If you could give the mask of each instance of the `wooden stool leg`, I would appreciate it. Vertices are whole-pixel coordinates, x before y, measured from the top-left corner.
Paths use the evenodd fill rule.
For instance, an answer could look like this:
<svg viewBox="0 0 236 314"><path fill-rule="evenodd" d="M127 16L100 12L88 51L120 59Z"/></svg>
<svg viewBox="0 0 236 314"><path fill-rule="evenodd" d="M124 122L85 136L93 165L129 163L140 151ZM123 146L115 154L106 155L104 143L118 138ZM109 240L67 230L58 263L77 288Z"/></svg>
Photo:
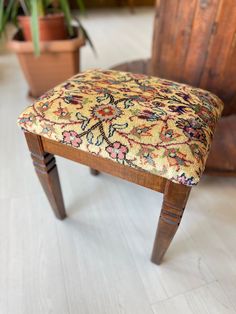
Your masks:
<svg viewBox="0 0 236 314"><path fill-rule="evenodd" d="M35 169L41 184L52 208L57 218L63 220L66 216L66 215L62 193L59 178L55 159L53 155L48 153L44 151L40 136L30 133L25 133L26 140L29 148Z"/></svg>
<svg viewBox="0 0 236 314"><path fill-rule="evenodd" d="M92 168L90 168L90 171L91 175L95 176L99 175L100 172L99 171Z"/></svg>
<svg viewBox="0 0 236 314"><path fill-rule="evenodd" d="M174 182L167 181L165 188L163 202L160 216L157 231L153 249L151 260L154 263L158 265L161 263L162 259L170 244L177 230L181 220L188 198L191 188L187 186L173 183Z"/></svg>

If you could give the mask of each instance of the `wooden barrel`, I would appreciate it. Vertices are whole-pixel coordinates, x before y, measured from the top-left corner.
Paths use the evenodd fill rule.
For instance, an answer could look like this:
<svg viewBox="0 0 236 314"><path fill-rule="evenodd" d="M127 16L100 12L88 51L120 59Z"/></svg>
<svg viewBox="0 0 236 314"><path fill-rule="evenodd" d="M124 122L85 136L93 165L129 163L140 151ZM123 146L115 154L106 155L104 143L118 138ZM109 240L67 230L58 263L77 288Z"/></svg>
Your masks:
<svg viewBox="0 0 236 314"><path fill-rule="evenodd" d="M153 46L151 62L151 74L157 76L186 83L209 90L217 94L225 103L224 115L236 113L236 0L157 0L154 27Z"/></svg>

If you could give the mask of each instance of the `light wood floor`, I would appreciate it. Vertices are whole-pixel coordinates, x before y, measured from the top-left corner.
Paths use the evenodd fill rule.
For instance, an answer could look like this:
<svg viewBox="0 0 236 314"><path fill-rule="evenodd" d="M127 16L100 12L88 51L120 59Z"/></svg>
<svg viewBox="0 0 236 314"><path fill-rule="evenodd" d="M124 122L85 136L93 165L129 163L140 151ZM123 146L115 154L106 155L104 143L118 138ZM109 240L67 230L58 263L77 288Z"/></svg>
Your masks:
<svg viewBox="0 0 236 314"><path fill-rule="evenodd" d="M18 114L29 102L26 97L27 88L14 55L3 53L0 56L0 141L1 145L0 164L0 314L7 314L155 314L225 314L236 313L236 178L226 178L204 177L200 184L193 190L180 228L161 266L152 265L149 260L162 199L160 194L103 174L97 178L90 176L87 168L59 158L58 163L69 218L62 222L55 219L35 176L22 134L15 123ZM95 57L87 46L82 52L82 68L101 67L106 68L116 63L150 55L151 45L153 12L149 10L138 10L135 15L129 15L128 10L91 13L84 19L84 24L88 29L97 49L98 57Z"/></svg>

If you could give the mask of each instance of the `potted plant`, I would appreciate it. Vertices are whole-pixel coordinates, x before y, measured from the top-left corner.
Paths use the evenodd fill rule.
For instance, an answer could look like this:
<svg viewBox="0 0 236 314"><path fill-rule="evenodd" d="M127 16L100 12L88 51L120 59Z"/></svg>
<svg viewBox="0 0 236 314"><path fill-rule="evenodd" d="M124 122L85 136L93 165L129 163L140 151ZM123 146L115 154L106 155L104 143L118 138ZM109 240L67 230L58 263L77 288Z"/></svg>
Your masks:
<svg viewBox="0 0 236 314"><path fill-rule="evenodd" d="M10 49L16 53L30 89L30 95L34 97L38 97L54 86L60 83L69 77L79 72L79 55L80 49L85 43L86 38L90 41L84 29L79 21L77 27L72 27L72 16L68 0L18 0L10 0L6 1L0 0L0 36L5 29L7 22L12 22L17 26L18 30L9 43ZM84 9L83 0L76 0L80 10Z"/></svg>

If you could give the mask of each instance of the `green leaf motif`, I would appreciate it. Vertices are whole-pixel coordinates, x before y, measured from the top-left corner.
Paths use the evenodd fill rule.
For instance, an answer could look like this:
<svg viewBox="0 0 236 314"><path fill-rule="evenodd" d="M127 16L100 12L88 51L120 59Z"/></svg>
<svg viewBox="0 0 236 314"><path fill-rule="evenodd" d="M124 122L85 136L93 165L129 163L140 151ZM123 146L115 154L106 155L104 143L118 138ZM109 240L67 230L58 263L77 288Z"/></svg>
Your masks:
<svg viewBox="0 0 236 314"><path fill-rule="evenodd" d="M112 137L114 134L115 130L119 129L123 129L127 127L128 125L128 123L123 123L125 124L116 124L110 125L109 130L109 132L108 137Z"/></svg>
<svg viewBox="0 0 236 314"><path fill-rule="evenodd" d="M81 129L84 131L85 130L87 126L90 121L91 120L85 120L82 122Z"/></svg>
<svg viewBox="0 0 236 314"><path fill-rule="evenodd" d="M128 123L123 123L125 124L113 124L113 127L116 129L123 129L127 127L128 125Z"/></svg>
<svg viewBox="0 0 236 314"><path fill-rule="evenodd" d="M83 105L87 105L85 104L90 103L92 102L88 99L90 98L86 98L84 99L83 100Z"/></svg>
<svg viewBox="0 0 236 314"><path fill-rule="evenodd" d="M89 144L93 144L93 140L94 136L92 132L89 132L86 137Z"/></svg>
<svg viewBox="0 0 236 314"><path fill-rule="evenodd" d="M95 145L98 146L99 146L103 143L104 139L103 135L101 133L97 138Z"/></svg>
<svg viewBox="0 0 236 314"><path fill-rule="evenodd" d="M110 97L108 96L110 95L106 94L103 96L98 96L96 99L99 104L101 102L108 99Z"/></svg>
<svg viewBox="0 0 236 314"><path fill-rule="evenodd" d="M132 106L134 106L134 104L131 99L129 99L125 101L124 104L124 108L127 109L131 107Z"/></svg>
<svg viewBox="0 0 236 314"><path fill-rule="evenodd" d="M90 118L89 120L86 116L84 116L79 112L77 112L76 115L77 119L83 121L81 125L81 129L84 131L89 123L90 122Z"/></svg>
<svg viewBox="0 0 236 314"><path fill-rule="evenodd" d="M130 110L133 116L137 116L140 112L140 110L138 109L134 109L132 110L133 109Z"/></svg>
<svg viewBox="0 0 236 314"><path fill-rule="evenodd" d="M77 119L80 120L87 121L88 119L88 118L84 116L79 112L77 112L76 115Z"/></svg>
<svg viewBox="0 0 236 314"><path fill-rule="evenodd" d="M109 138L113 136L115 131L115 127L114 129L113 125L110 125L109 130L108 138L109 136Z"/></svg>

